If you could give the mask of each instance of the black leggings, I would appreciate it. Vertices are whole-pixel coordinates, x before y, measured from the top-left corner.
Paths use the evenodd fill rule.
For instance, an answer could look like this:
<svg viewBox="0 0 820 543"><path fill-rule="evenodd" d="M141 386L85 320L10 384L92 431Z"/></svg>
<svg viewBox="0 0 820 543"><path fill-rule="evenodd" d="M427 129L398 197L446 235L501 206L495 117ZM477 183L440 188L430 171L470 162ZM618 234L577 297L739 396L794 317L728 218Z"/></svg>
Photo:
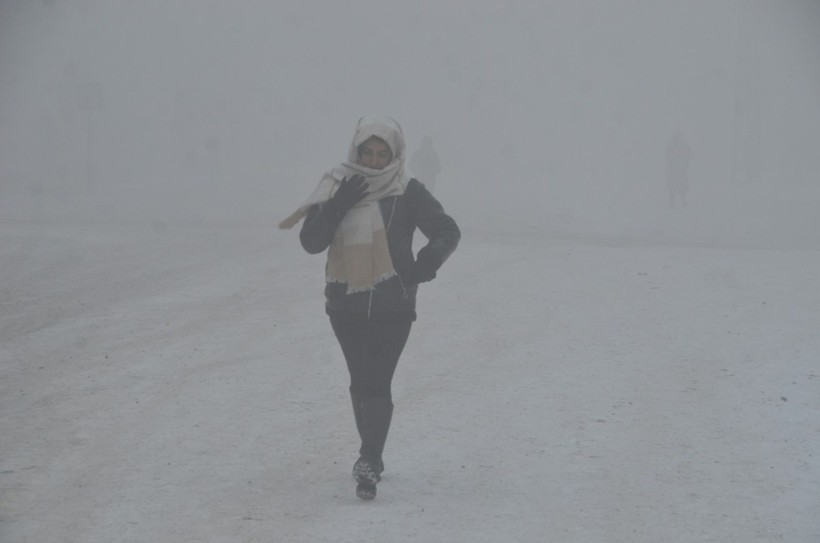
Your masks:
<svg viewBox="0 0 820 543"><path fill-rule="evenodd" d="M363 397L385 397L391 400L391 383L399 359L408 338L412 322L410 318L396 318L388 319L380 318L368 319L366 315L355 313L331 313L330 318L332 327L342 349L350 375L350 392Z"/></svg>

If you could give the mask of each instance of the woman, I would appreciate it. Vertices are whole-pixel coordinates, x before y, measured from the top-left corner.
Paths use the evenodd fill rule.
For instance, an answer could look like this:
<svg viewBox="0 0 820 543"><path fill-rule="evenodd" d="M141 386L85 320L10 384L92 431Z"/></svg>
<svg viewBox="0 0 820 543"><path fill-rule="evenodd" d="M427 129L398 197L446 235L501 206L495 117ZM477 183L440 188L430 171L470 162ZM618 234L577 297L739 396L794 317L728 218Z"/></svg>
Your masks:
<svg viewBox="0 0 820 543"><path fill-rule="evenodd" d="M393 412L391 389L392 378L416 315L415 309L418 284L432 280L443 263L455 249L461 234L454 220L446 214L440 204L419 181L405 177L405 141L400 126L390 117L372 115L360 118L348 152L348 159L326 173L313 193L300 208L280 224L280 228L291 228L305 217L299 238L305 250L314 255L327 250L326 279L326 311L345 358L350 376L350 392L356 424L361 440L360 455L353 468L353 476L357 483L357 495L363 499L373 499L384 468L382 455ZM417 227L429 240L414 259L412 249L414 231Z"/></svg>

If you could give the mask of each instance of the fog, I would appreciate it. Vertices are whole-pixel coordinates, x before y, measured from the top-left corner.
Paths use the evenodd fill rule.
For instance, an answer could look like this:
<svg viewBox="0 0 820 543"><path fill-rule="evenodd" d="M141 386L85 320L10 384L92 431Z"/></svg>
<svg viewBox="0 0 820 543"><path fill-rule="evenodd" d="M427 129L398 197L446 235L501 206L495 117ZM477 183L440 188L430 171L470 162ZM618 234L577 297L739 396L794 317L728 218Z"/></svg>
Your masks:
<svg viewBox="0 0 820 543"><path fill-rule="evenodd" d="M820 541L817 366L820 322L820 0L474 0L337 2L329 0L0 0L0 489L0 541L367 541L377 532L385 541L544 541L583 542ZM356 121L369 112L391 115L405 127L409 169L428 185L464 231L457 251L419 292L418 317L398 368L385 476L373 509L356 498L350 470L360 445L349 403L347 367L323 311L324 258L303 252L295 232L276 228L346 154ZM435 180L414 160L424 141L442 167Z"/></svg>
<svg viewBox="0 0 820 543"><path fill-rule="evenodd" d="M388 1L342 2L175 0L0 0L0 217L10 220L113 221L169 228L181 221L276 223L308 194L325 170L344 158L355 121L366 113L385 113L403 125L411 154L428 135L443 164L434 192L467 231L485 235L576 237L621 243L673 243L784 248L820 248L820 152L820 3L812 0L663 1L397 2ZM670 201L666 151L676 130L690 148L686 204Z"/></svg>

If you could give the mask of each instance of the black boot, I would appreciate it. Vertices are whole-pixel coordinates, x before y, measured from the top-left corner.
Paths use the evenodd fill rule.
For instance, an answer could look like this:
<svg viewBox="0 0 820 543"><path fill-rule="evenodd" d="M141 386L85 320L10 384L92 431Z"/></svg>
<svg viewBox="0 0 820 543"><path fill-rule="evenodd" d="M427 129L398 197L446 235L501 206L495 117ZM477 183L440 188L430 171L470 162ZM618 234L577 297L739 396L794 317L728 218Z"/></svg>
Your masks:
<svg viewBox="0 0 820 543"><path fill-rule="evenodd" d="M364 397L351 392L354 414L361 440L360 455L353 468L353 477L358 482L357 495L363 499L373 499L376 493L375 486L381 479L381 474L384 469L382 455L392 418L393 406L391 399L387 397Z"/></svg>

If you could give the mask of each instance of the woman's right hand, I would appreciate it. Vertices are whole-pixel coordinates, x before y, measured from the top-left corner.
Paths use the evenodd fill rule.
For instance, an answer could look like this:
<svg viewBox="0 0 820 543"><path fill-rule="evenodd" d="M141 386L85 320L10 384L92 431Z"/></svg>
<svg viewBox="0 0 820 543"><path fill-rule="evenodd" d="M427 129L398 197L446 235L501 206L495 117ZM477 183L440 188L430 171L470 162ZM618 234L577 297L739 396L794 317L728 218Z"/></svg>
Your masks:
<svg viewBox="0 0 820 543"><path fill-rule="evenodd" d="M336 215L342 217L352 208L356 205L368 195L367 190L369 186L362 175L355 175L349 178L343 178L339 187L333 197L328 202Z"/></svg>

